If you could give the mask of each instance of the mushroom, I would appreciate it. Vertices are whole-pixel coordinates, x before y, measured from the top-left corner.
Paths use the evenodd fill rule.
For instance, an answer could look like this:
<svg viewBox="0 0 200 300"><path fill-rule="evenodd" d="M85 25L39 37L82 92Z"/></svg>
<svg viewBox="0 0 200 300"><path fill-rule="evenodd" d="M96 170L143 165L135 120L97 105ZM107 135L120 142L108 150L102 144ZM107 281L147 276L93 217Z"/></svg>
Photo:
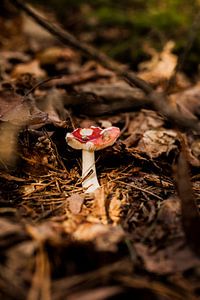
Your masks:
<svg viewBox="0 0 200 300"><path fill-rule="evenodd" d="M116 140L119 136L121 130L117 127L110 127L103 130L99 127L92 126L89 128L79 128L75 129L72 133L67 133L66 138L68 145L75 149L82 149L82 186L86 189L86 193L93 193L96 189L100 187L97 177L96 173L95 162L95 158L94 151L103 149L104 148L113 145Z"/></svg>

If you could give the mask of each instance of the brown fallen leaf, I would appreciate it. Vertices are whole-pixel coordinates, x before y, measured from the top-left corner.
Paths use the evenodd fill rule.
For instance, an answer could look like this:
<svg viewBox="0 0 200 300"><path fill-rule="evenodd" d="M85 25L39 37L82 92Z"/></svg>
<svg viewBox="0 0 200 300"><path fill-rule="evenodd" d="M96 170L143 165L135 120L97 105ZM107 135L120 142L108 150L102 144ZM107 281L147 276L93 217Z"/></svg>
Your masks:
<svg viewBox="0 0 200 300"><path fill-rule="evenodd" d="M31 97L24 99L15 94L12 93L11 104L9 102L8 97L8 93L5 99L3 97L3 93L0 99L0 105L2 102L1 110L0 121L3 121L0 125L0 158L1 164L5 165L9 165L15 163L17 151L17 145L18 135L21 129L25 126L36 125L40 127L43 124L47 121L47 113L43 112L36 107L34 99Z"/></svg>
<svg viewBox="0 0 200 300"><path fill-rule="evenodd" d="M16 126L23 127L21 126L28 125L36 125L44 123L47 121L47 114L36 107L36 106L33 99L33 100L29 98L25 101L21 100L21 103L20 103L11 109L7 111L4 115L1 116L0 120L6 122L8 122Z"/></svg>
<svg viewBox="0 0 200 300"><path fill-rule="evenodd" d="M98 251L109 251L113 252L117 251L118 246L119 242L123 240L125 237L125 233L121 227L120 226L116 226L106 225L99 223L89 223L84 222L86 223L80 225L73 234L73 238L76 240L81 241L92 241Z"/></svg>
<svg viewBox="0 0 200 300"><path fill-rule="evenodd" d="M0 125L0 165L4 167L7 167L8 165L12 165L15 163L17 155L17 144L18 134L20 130L20 126L15 126L9 123L3 123L1 124Z"/></svg>
<svg viewBox="0 0 200 300"><path fill-rule="evenodd" d="M82 208L82 206L84 202L85 198L83 194L77 194L77 193L67 198L68 207L71 212L71 213L75 214L75 215L80 213Z"/></svg>
<svg viewBox="0 0 200 300"><path fill-rule="evenodd" d="M12 71L13 67L12 61L16 61L19 63L25 63L29 61L30 60L30 56L27 54L17 51L0 50L0 56L1 74L2 78L7 79L5 78L9 78L8 73Z"/></svg>
<svg viewBox="0 0 200 300"><path fill-rule="evenodd" d="M157 220L161 222L161 224L169 228L170 227L174 227L178 228L180 224L180 219L181 211L180 202L178 198L176 197L172 197L162 202L160 209L158 213Z"/></svg>
<svg viewBox="0 0 200 300"><path fill-rule="evenodd" d="M142 109L142 110L135 115L133 115L133 116L129 123L128 128L127 130L129 134L131 134L136 131L142 134L147 130L159 128L163 126L164 122L163 118L156 113L156 112L149 110Z"/></svg>
<svg viewBox="0 0 200 300"><path fill-rule="evenodd" d="M65 120L66 120L68 116L67 112L64 107L63 96L63 92L55 88L53 88L49 91L43 96L38 99L37 100L37 104L38 108L48 115L48 120L56 126L62 127L66 127L66 123Z"/></svg>
<svg viewBox="0 0 200 300"><path fill-rule="evenodd" d="M123 142L126 146L126 147L130 147L137 143L138 141L147 130L157 129L162 128L162 127L164 123L164 119L157 114L156 112L149 110L142 109L141 111L133 115L130 119L127 130L129 135Z"/></svg>
<svg viewBox="0 0 200 300"><path fill-rule="evenodd" d="M200 139L198 138L192 142L191 147L191 154L196 158L200 165Z"/></svg>
<svg viewBox="0 0 200 300"><path fill-rule="evenodd" d="M26 230L26 231L32 239L40 243L42 243L45 241L49 241L56 245L60 243L60 241L61 235L60 237L61 231L58 230L60 229L57 229L54 223L55 222L48 221L34 226L30 224L26 224L25 228Z"/></svg>
<svg viewBox="0 0 200 300"><path fill-rule="evenodd" d="M194 166L195 167L199 167L200 165L200 140L198 135L196 136L191 134L188 136L186 136L182 134L183 139L184 137L185 149L187 153L187 159L190 165Z"/></svg>
<svg viewBox="0 0 200 300"><path fill-rule="evenodd" d="M22 100L22 97L14 92L13 90L5 91L7 90L1 90L0 93L0 120L2 120L1 118L9 111L11 110L20 104L21 104Z"/></svg>
<svg viewBox="0 0 200 300"><path fill-rule="evenodd" d="M11 77L17 77L27 73L33 74L37 77L40 78L44 78L46 76L46 72L42 69L41 68L38 59L37 61L36 59L32 61L27 63L18 64L13 70L11 75L13 76Z"/></svg>
<svg viewBox="0 0 200 300"><path fill-rule="evenodd" d="M149 246L139 243L133 244L139 256L143 260L145 267L148 271L153 273L165 275L171 273L179 272L183 272L192 268L200 268L200 258L196 257L190 248L181 242L176 240L172 245L168 246L164 249L152 252Z"/></svg>
<svg viewBox="0 0 200 300"><path fill-rule="evenodd" d="M97 219L101 220L101 223L106 224L108 223L108 218L106 211L106 198L105 191L104 187L100 187L102 188L96 190L94 194L94 203L92 216L97 218Z"/></svg>
<svg viewBox="0 0 200 300"><path fill-rule="evenodd" d="M64 48L56 46L52 47L49 47L40 52L37 56L38 59L42 65L46 65L46 64L50 65L51 64L55 64L59 62L60 61L64 61L68 62L72 60L79 61L79 54L70 48L64 47Z"/></svg>
<svg viewBox="0 0 200 300"><path fill-rule="evenodd" d="M122 207L122 201L121 201L119 196L120 192L121 191L117 190L116 191L112 196L112 197L109 202L109 218L112 220L113 224L118 224L120 223L120 219Z"/></svg>
<svg viewBox="0 0 200 300"><path fill-rule="evenodd" d="M178 149L177 141L179 140L178 137L177 133L173 130L161 129L157 130L147 130L139 142L136 148L140 151L145 152L148 156L152 158L156 158L163 154L167 155L172 151Z"/></svg>
<svg viewBox="0 0 200 300"><path fill-rule="evenodd" d="M158 81L169 79L172 74L177 63L177 56L173 54L172 53L175 43L172 41L168 41L165 45L161 53L158 52L154 49L146 45L145 50L146 52L152 56L151 60L149 61L143 62L139 64L139 70L140 70L138 75L143 79L148 81L152 83L154 83Z"/></svg>

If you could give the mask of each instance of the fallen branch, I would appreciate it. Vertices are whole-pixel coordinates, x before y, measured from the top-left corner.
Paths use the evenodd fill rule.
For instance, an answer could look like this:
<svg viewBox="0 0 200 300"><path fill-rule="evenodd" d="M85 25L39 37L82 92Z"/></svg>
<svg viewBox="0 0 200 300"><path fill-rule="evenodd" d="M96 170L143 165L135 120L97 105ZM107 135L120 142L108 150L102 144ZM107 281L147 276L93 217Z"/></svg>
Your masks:
<svg viewBox="0 0 200 300"><path fill-rule="evenodd" d="M126 70L126 67L119 64L100 51L80 41L69 32L61 28L57 25L50 23L42 17L37 14L34 10L20 0L9 0L14 6L28 14L31 17L40 25L66 45L68 45L80 51L90 58L97 61L105 67L115 72L119 76L123 77L130 85L133 85L141 89L148 97L146 105L149 105L150 107L158 112L180 128L187 130L194 130L200 133L200 122L192 118L186 117L170 105L165 94L155 92L153 88L145 81L136 76L134 73Z"/></svg>

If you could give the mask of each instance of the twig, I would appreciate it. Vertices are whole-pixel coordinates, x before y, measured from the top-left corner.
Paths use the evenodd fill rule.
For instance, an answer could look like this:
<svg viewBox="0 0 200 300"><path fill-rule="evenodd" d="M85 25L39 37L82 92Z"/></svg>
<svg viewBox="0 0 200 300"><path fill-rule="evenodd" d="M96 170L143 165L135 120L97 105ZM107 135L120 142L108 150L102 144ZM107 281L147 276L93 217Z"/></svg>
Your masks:
<svg viewBox="0 0 200 300"><path fill-rule="evenodd" d="M138 187L138 186L132 183L123 182L117 179L114 181L117 182L121 184L123 184L127 186L133 187L135 189L151 195L156 198L162 201L163 199L159 196L152 192L146 189Z"/></svg>
<svg viewBox="0 0 200 300"><path fill-rule="evenodd" d="M122 136L124 133L124 131L125 133L128 128L130 120L130 118L129 114L126 113L125 116L125 122L124 126L120 132L120 136Z"/></svg>
<svg viewBox="0 0 200 300"><path fill-rule="evenodd" d="M179 300L183 299L185 295L184 290L181 293L181 294L176 291L175 288L167 286L167 285L158 281L151 281L148 279L143 277L143 278L140 277L136 278L132 276L114 274L113 276L119 283L123 283L123 285L130 287L140 289L148 289L153 292L157 295L161 295L161 297L169 299Z"/></svg>
<svg viewBox="0 0 200 300"><path fill-rule="evenodd" d="M179 156L176 173L177 188L179 197L181 201L182 217L182 222L185 235L190 247L200 256L200 238L199 240L200 232L200 217L193 193L191 181L190 179L186 153L183 138L182 140L182 150Z"/></svg>
<svg viewBox="0 0 200 300"><path fill-rule="evenodd" d="M39 82L30 89L23 97L23 99L24 99L30 95L33 91L39 87L52 80L58 79L64 76L65 75L60 75L56 76L50 77L46 79Z"/></svg>
<svg viewBox="0 0 200 300"><path fill-rule="evenodd" d="M20 0L10 0L11 3L16 7L27 13L31 17L39 24L49 32L56 37L63 43L72 47L79 50L87 56L97 61L105 67L115 72L119 76L123 77L130 85L134 85L138 87L145 92L148 97L145 104L150 106L150 107L158 112L180 128L187 130L195 130L200 133L200 122L191 118L187 118L177 110L172 107L168 102L165 94L155 92L153 88L145 81L136 76L133 72L127 71L125 66L120 65L116 62L103 53L96 49L80 41L70 33L57 25L50 23L42 17L37 14L34 10Z"/></svg>

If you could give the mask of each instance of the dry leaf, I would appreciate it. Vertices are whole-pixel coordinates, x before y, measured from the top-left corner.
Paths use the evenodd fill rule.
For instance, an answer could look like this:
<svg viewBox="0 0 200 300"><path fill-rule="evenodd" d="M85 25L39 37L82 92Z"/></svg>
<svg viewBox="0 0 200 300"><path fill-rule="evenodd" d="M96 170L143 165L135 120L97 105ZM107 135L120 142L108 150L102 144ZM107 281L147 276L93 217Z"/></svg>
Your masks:
<svg viewBox="0 0 200 300"><path fill-rule="evenodd" d="M123 141L123 143L127 146L125 147L130 147L137 143L138 141L144 133L148 130L160 128L163 126L164 122L163 118L159 116L156 112L144 109L139 112L138 113L133 115L129 122L127 132L128 130L129 135L130 136Z"/></svg>
<svg viewBox="0 0 200 300"><path fill-rule="evenodd" d="M122 205L123 203L124 205L124 201L120 199L121 194L119 189L117 189L111 196L110 202L109 205L109 218L112 220L113 224L119 224L121 215Z"/></svg>
<svg viewBox="0 0 200 300"><path fill-rule="evenodd" d="M160 209L158 213L157 220L161 222L161 224L166 226L169 227L174 226L178 227L180 223L180 216L181 212L180 201L177 197L172 197L162 202Z"/></svg>
<svg viewBox="0 0 200 300"><path fill-rule="evenodd" d="M53 88L48 92L47 92L45 96L44 96L38 100L37 99L37 104L39 108L40 109L48 115L48 120L54 124L56 126L64 127L66 126L66 122L65 121L67 117L67 115L66 111L64 107L63 98L63 93L58 90L58 89Z"/></svg>
<svg viewBox="0 0 200 300"><path fill-rule="evenodd" d="M139 150L146 153L149 157L154 158L156 158L163 154L167 155L173 150L177 149L177 145L178 137L176 132L172 130L167 130L162 129L158 130L149 130L145 132L142 138L139 142L137 148Z"/></svg>
<svg viewBox="0 0 200 300"><path fill-rule="evenodd" d="M151 249L146 245L139 243L133 244L138 254L142 259L144 263L145 267L148 271L153 273L165 275L171 273L179 272L183 272L189 269L193 268L200 267L200 259L196 257L192 251L186 246L181 242L175 241L175 243L163 249L156 252L151 253Z"/></svg>
<svg viewBox="0 0 200 300"><path fill-rule="evenodd" d="M162 52L160 53L155 50L155 49L148 47L145 48L146 52L150 54L152 56L151 60L146 62L142 62L139 66L139 70L138 76L142 78L142 79L152 83L153 84L164 81L170 78L172 75L177 63L177 56L171 53L175 45L173 41L168 41L165 45Z"/></svg>
<svg viewBox="0 0 200 300"><path fill-rule="evenodd" d="M20 104L21 104L22 100L22 98L19 94L18 96L14 91L0 91L0 120L2 120L1 118L9 111L13 109Z"/></svg>
<svg viewBox="0 0 200 300"><path fill-rule="evenodd" d="M194 157L198 160L198 161L200 165L200 139L196 139L198 140L193 141L191 145L191 152Z"/></svg>
<svg viewBox="0 0 200 300"><path fill-rule="evenodd" d="M0 96L0 120L3 121L0 125L0 158L1 162L5 165L14 163L16 158L18 134L23 126L27 125L35 125L40 126L47 121L47 114L43 112L37 108L34 101L31 97L24 99L11 91L11 96L9 100L9 93L5 93L2 92ZM4 99L4 94L6 95Z"/></svg>
<svg viewBox="0 0 200 300"><path fill-rule="evenodd" d="M67 197L68 206L69 210L74 214L75 214L75 215L80 213L82 208L82 206L84 202L84 195L82 195L75 193L77 194L74 194L68 198Z"/></svg>
<svg viewBox="0 0 200 300"><path fill-rule="evenodd" d="M81 225L77 228L77 229L73 234L74 239L81 241L93 241L96 247L99 251L116 251L118 243L125 237L125 233L121 227L116 226L106 225L99 223L97 224L93 223L85 223Z"/></svg>
<svg viewBox="0 0 200 300"><path fill-rule="evenodd" d="M41 64L55 64L59 62L60 61L67 61L76 60L80 57L79 56L76 52L69 48L65 47L66 48L56 47L49 47L47 48L38 54L37 58L38 58Z"/></svg>
<svg viewBox="0 0 200 300"><path fill-rule="evenodd" d="M37 77L40 78L44 78L46 76L46 72L42 69L40 67L39 61L35 59L36 60L31 61L31 62L19 64L13 69L12 74L13 77L18 77L22 75L28 73L33 74Z"/></svg>

